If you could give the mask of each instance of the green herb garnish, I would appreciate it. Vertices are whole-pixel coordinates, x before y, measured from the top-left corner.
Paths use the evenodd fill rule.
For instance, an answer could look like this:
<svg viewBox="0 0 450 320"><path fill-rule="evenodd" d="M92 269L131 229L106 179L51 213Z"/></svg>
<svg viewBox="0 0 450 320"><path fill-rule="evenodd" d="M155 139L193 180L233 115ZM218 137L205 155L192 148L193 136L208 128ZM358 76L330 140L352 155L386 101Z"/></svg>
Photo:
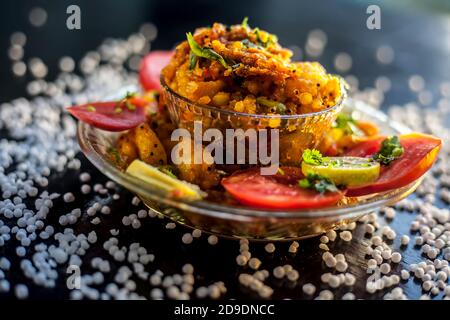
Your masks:
<svg viewBox="0 0 450 320"><path fill-rule="evenodd" d="M160 171L169 176L175 179L178 179L176 175L175 175L173 171L173 167L169 165L165 165L167 166L162 166L158 168Z"/></svg>
<svg viewBox="0 0 450 320"><path fill-rule="evenodd" d="M186 34L188 43L192 52L198 57L207 58L205 59L218 61L224 68L229 68L228 64L227 63L223 57L212 49L208 47L200 47L200 46L194 39L191 33L190 32Z"/></svg>
<svg viewBox="0 0 450 320"><path fill-rule="evenodd" d="M121 164L122 163L122 159L120 154L118 150L116 148L112 147L110 147L107 151L110 155L114 157L114 159L117 164Z"/></svg>
<svg viewBox="0 0 450 320"><path fill-rule="evenodd" d="M244 46L248 48L252 48L263 49L261 46L256 44L252 42L249 39L245 39L240 42L244 45Z"/></svg>
<svg viewBox="0 0 450 320"><path fill-rule="evenodd" d="M345 134L354 134L358 136L363 136L364 134L357 126L357 122L351 115L344 113L340 113L337 117L333 125L334 128L338 128L343 130Z"/></svg>
<svg viewBox="0 0 450 320"><path fill-rule="evenodd" d="M302 156L302 160L306 163L312 165L322 165L324 162L324 158L320 152L319 150L313 149L305 149Z"/></svg>
<svg viewBox="0 0 450 320"><path fill-rule="evenodd" d="M87 111L91 112L95 112L96 110L96 108L94 106L90 105L89 105L86 107Z"/></svg>
<svg viewBox="0 0 450 320"><path fill-rule="evenodd" d="M257 103L273 109L274 109L275 112L279 114L285 114L286 110L286 106L283 103L265 98L266 97L258 97L256 100Z"/></svg>
<svg viewBox="0 0 450 320"><path fill-rule="evenodd" d="M119 107L116 107L114 111L114 113L118 114L123 112L123 109Z"/></svg>
<svg viewBox="0 0 450 320"><path fill-rule="evenodd" d="M320 193L331 192L336 192L339 190L338 189L333 182L329 179L315 173L308 173L306 177L298 182L300 187L306 189L311 189L316 191Z"/></svg>
<svg viewBox="0 0 450 320"><path fill-rule="evenodd" d="M132 111L136 110L136 106L131 103L127 100L125 100L125 104L127 108L131 111Z"/></svg>
<svg viewBox="0 0 450 320"><path fill-rule="evenodd" d="M404 148L401 146L399 136L392 136L387 138L382 142L381 146L380 151L373 155L373 159L385 165L389 165L393 161L401 156L404 152Z"/></svg>
<svg viewBox="0 0 450 320"><path fill-rule="evenodd" d="M248 21L248 17L244 17L244 18L241 24L243 26L241 27L248 28L249 28Z"/></svg>
<svg viewBox="0 0 450 320"><path fill-rule="evenodd" d="M194 69L197 63L198 58L197 55L196 55L191 51L189 55L189 69L192 70Z"/></svg>

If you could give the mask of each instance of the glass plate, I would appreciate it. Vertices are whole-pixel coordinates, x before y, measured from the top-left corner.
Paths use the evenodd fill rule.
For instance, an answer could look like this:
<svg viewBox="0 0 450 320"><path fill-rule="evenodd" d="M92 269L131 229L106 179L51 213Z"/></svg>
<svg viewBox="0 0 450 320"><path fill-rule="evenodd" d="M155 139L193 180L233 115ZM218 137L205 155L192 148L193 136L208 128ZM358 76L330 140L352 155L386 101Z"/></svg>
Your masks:
<svg viewBox="0 0 450 320"><path fill-rule="evenodd" d="M82 122L78 123L78 140L84 154L100 171L114 181L137 194L152 211L165 216L181 224L219 235L231 237L244 237L256 240L288 240L313 236L356 220L364 215L377 210L381 207L391 205L407 196L414 191L421 182L421 178L404 187L386 192L355 198L350 198L347 204L322 209L277 211L219 204L204 200L191 202L174 198L159 189L123 172L115 166L108 155L108 150L120 133L107 132L93 127ZM401 134L410 132L409 128L399 123L390 120L386 114L373 108L365 103L349 99L345 102L344 111L350 112L357 119L374 121L379 127L381 132L385 134Z"/></svg>

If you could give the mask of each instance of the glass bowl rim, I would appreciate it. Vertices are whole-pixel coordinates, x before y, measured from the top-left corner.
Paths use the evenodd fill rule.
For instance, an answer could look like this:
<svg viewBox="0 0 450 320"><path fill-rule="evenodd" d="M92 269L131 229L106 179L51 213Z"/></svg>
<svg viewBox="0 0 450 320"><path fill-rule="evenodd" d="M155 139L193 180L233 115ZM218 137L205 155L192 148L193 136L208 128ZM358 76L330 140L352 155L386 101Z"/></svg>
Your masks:
<svg viewBox="0 0 450 320"><path fill-rule="evenodd" d="M347 92L344 80L339 77L341 95L337 103L333 106L319 111L301 114L279 115L257 114L253 114L222 109L204 104L199 103L188 98L183 96L171 89L165 81L163 74L161 74L160 81L161 87L171 95L191 105L193 105L199 108L224 114L233 116L246 117L257 119L299 119L310 118L322 115L331 112L340 108L347 97Z"/></svg>
<svg viewBox="0 0 450 320"><path fill-rule="evenodd" d="M93 146L92 141L88 138L87 131L94 130L101 132L105 132L80 121L78 124L77 136L81 149L88 159L104 174L133 192L146 198L183 210L192 211L212 217L249 219L253 217L269 219L317 219L336 216L353 214L374 210L388 203L390 199L408 191L422 180L423 176L406 186L380 194L385 196L362 204L358 203L347 205L317 209L301 210L272 210L256 208L249 208L219 204L204 200L194 201L189 201L181 199L171 198L159 190L120 170L98 153ZM408 127L402 124L389 119L386 114L364 103L364 108L355 106L360 111L365 113L369 110L372 115L377 117L381 120L387 121L390 127L400 133L405 133L411 131Z"/></svg>

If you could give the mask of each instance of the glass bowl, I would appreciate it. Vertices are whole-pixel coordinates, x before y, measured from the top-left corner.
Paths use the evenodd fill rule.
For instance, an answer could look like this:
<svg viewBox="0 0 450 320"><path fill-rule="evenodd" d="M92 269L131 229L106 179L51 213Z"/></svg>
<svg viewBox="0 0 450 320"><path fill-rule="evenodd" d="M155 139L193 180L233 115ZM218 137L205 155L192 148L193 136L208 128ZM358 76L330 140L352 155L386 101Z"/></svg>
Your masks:
<svg viewBox="0 0 450 320"><path fill-rule="evenodd" d="M234 206L215 203L203 200L191 202L174 198L154 186L147 184L117 168L111 160L107 151L117 138L118 133L107 132L93 127L82 122L78 123L78 139L82 150L88 159L103 173L111 179L138 195L149 208L158 214L163 215L181 224L219 235L231 237L243 237L256 240L287 240L308 237L320 234L330 229L355 221L364 215L377 210L381 207L390 205L402 199L414 191L421 182L421 178L407 186L386 192L355 198L347 198L347 202L338 206L321 209L278 211L250 208L242 206ZM391 120L383 113L360 101L354 101L348 98L343 109L351 113L356 119L369 120L375 122L384 134L402 134L410 131L407 127Z"/></svg>
<svg viewBox="0 0 450 320"><path fill-rule="evenodd" d="M342 94L338 102L335 106L316 112L304 114L275 115L251 114L222 109L192 101L180 95L174 91L167 85L163 76L161 76L162 95L167 106L172 122L179 128L186 128L192 135L194 132L194 122L199 120L202 124L202 130L213 128L221 130L225 136L225 129L241 129L245 130L251 128L259 129L270 128L279 129L279 160L282 165L299 165L300 161L300 156L306 148L315 148L322 138L323 134L329 129L343 107L343 103L347 96L344 81L340 81Z"/></svg>

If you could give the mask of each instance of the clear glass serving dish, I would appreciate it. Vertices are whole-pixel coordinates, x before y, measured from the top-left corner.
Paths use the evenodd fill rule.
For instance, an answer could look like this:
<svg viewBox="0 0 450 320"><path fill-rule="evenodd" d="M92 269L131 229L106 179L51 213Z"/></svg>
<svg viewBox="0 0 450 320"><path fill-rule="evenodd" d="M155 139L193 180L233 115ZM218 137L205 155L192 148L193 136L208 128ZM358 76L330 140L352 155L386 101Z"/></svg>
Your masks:
<svg viewBox="0 0 450 320"><path fill-rule="evenodd" d="M402 199L414 191L420 183L421 178L404 187L386 192L355 198L346 198L346 202L337 206L321 209L280 211L257 209L241 206L226 205L203 200L191 202L174 198L151 185L147 184L117 168L111 160L108 154L108 150L117 138L118 133L107 132L93 127L82 122L78 123L78 137L81 148L88 159L103 173L111 179L138 195L150 209L179 223L193 228L197 228L209 233L231 237L243 237L256 240L284 240L308 237L320 234L328 230L353 221L384 206L390 205ZM351 112L356 119L369 120L375 122L383 134L401 134L411 131L405 126L391 120L382 112L371 107L363 102L347 99L343 107L345 111Z"/></svg>

